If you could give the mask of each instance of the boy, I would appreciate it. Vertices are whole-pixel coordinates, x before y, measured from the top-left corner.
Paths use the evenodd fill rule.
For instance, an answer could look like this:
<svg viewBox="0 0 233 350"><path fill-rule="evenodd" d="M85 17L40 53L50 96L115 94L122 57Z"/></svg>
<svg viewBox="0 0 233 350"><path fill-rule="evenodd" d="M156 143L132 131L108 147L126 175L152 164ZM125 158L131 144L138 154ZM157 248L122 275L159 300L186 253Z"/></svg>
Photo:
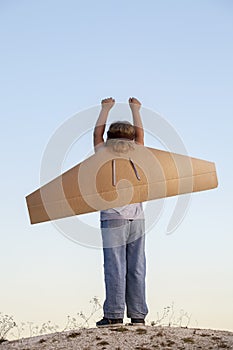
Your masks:
<svg viewBox="0 0 233 350"><path fill-rule="evenodd" d="M148 312L145 297L145 276L146 272L145 251L145 225L142 204L137 203L118 208L109 209L101 211L100 217L101 221L101 228L103 243L106 298L103 306L104 318L96 323L96 327L107 327L113 325L119 325L123 324L124 311L126 303L127 309L127 317L130 318L133 325L145 325L145 317ZM110 125L107 135L107 141L105 144L103 137L109 111L114 105L115 101L112 97L102 100L102 108L94 130L94 146L96 152L101 147L115 141L115 151L124 152L128 145L135 143L144 145L144 133L140 113L141 103L135 98L129 98L129 105L131 109L133 118L133 125L127 122L117 122ZM108 245L111 238L113 244ZM118 244L114 244L117 240Z"/></svg>

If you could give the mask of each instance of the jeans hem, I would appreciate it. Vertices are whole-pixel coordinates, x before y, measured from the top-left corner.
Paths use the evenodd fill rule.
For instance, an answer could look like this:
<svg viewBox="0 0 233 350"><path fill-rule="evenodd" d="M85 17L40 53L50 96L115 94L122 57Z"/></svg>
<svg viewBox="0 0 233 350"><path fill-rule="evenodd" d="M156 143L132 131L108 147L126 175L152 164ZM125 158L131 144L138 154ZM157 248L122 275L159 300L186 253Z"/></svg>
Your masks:
<svg viewBox="0 0 233 350"><path fill-rule="evenodd" d="M124 315L120 314L106 313L104 315L105 318L112 319L123 319L124 317Z"/></svg>
<svg viewBox="0 0 233 350"><path fill-rule="evenodd" d="M145 313L137 313L139 314L133 313L127 313L127 318L141 319L145 319L145 318L147 315L147 313L143 314Z"/></svg>

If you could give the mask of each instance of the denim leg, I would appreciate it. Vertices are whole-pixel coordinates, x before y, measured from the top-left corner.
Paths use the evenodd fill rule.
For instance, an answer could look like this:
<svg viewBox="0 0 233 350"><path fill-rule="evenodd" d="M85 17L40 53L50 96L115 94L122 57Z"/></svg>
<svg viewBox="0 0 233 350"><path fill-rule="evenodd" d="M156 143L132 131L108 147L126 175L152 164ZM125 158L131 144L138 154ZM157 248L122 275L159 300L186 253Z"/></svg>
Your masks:
<svg viewBox="0 0 233 350"><path fill-rule="evenodd" d="M145 225L144 220L122 220L107 220L101 222L101 227L103 243L105 284L106 294L106 298L104 304L104 316L107 318L124 318L125 302L127 306L127 316L130 318L144 318L148 312L145 297L145 278L146 272L145 249Z"/></svg>
<svg viewBox="0 0 233 350"><path fill-rule="evenodd" d="M104 304L104 317L109 318L124 318L125 302L126 276L126 242L129 231L130 226L128 220L106 220L101 223L102 235L103 240L104 266L105 284L106 294L106 298ZM114 238L115 233L119 237L121 237L121 243L125 244L116 246L116 241ZM112 240L112 248L111 246L110 236Z"/></svg>
<svg viewBox="0 0 233 350"><path fill-rule="evenodd" d="M135 220L131 222L129 241L131 242L127 244L126 256L127 262L126 287L126 297L127 313L127 317L132 318L142 318L144 319L148 312L146 301L145 290L146 263L145 252L145 225L144 220ZM132 236L138 238L132 241Z"/></svg>

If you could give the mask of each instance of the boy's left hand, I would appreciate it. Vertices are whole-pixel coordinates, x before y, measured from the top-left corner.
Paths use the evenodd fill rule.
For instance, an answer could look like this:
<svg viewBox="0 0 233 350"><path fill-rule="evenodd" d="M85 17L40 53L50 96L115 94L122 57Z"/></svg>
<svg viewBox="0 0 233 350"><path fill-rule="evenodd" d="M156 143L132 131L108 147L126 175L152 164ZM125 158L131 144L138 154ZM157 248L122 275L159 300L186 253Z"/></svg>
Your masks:
<svg viewBox="0 0 233 350"><path fill-rule="evenodd" d="M110 98L103 99L101 102L102 108L103 109L108 111L113 107L115 103L115 98L114 100L111 96Z"/></svg>

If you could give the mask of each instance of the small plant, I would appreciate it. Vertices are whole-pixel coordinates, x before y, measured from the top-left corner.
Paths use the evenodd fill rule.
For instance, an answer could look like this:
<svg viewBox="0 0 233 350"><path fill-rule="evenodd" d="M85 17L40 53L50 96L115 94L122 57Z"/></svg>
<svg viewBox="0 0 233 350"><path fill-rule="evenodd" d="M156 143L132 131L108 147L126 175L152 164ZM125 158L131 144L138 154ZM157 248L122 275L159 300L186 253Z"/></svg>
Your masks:
<svg viewBox="0 0 233 350"><path fill-rule="evenodd" d="M223 349L223 348L227 349L231 349L230 348L225 342L220 342L218 345L219 349Z"/></svg>
<svg viewBox="0 0 233 350"><path fill-rule="evenodd" d="M62 331L75 329L79 328L88 328L90 327L90 323L92 320L94 315L101 309L102 309L102 306L99 301L98 297L95 296L88 302L93 305L92 306L91 310L89 314L90 315L86 315L81 311L77 313L77 318L75 317L67 316L67 322L63 330Z"/></svg>
<svg viewBox="0 0 233 350"><path fill-rule="evenodd" d="M74 332L70 333L68 336L67 334L67 338L76 338L76 337L81 335L81 332Z"/></svg>
<svg viewBox="0 0 233 350"><path fill-rule="evenodd" d="M161 347L165 347L166 345L166 343L162 341L160 344Z"/></svg>
<svg viewBox="0 0 233 350"><path fill-rule="evenodd" d="M160 331L156 333L157 338L158 337L161 337L165 334L161 331Z"/></svg>
<svg viewBox="0 0 233 350"><path fill-rule="evenodd" d="M17 333L17 335L12 332L11 335L13 338L18 339L19 339L25 336L27 337L31 337L41 335L50 333L54 333L58 331L59 327L58 325L54 325L51 321L47 321L49 322L44 323L40 326L37 325L32 322L21 322L20 324L16 325Z"/></svg>
<svg viewBox="0 0 233 350"><path fill-rule="evenodd" d="M43 323L40 329L38 328L40 327L35 327L35 329L39 330L39 334L51 333L55 333L59 328L59 326L57 325L52 324L52 322L50 321L46 322L48 323Z"/></svg>
<svg viewBox="0 0 233 350"><path fill-rule="evenodd" d="M76 329L89 328L91 323L93 321L94 317L99 310L103 308L99 301L98 297L94 296L89 302L91 304L91 308L90 312L86 315L82 311L78 312L76 317L67 316L67 320L64 328L61 328L58 325L54 324L50 321L43 323L40 326L35 324L32 322L22 322L19 324L15 323L12 316L4 315L0 312L0 343L6 341L6 336L15 326L15 329L9 335L14 339L19 339L23 337L31 337L46 334L56 333L60 329L60 332L67 331L75 330Z"/></svg>
<svg viewBox="0 0 233 350"><path fill-rule="evenodd" d="M215 341L221 340L221 338L217 336L212 336L211 339L213 340L217 340Z"/></svg>
<svg viewBox="0 0 233 350"><path fill-rule="evenodd" d="M193 338L191 337L187 337L182 339L185 343L194 343L195 342Z"/></svg>
<svg viewBox="0 0 233 350"><path fill-rule="evenodd" d="M10 330L16 327L16 323L14 322L13 317L8 315L3 315L0 311L0 343L6 341L6 337Z"/></svg>
<svg viewBox="0 0 233 350"><path fill-rule="evenodd" d="M167 346L170 347L176 343L172 340L170 339L169 339L167 341Z"/></svg>
<svg viewBox="0 0 233 350"><path fill-rule="evenodd" d="M146 334L147 332L148 331L144 328L137 328L136 330L137 334Z"/></svg>
<svg viewBox="0 0 233 350"><path fill-rule="evenodd" d="M177 317L174 308L174 303L172 303L171 306L168 306L164 308L162 314L157 313L157 320L151 322L151 326L159 326L157 325L164 326L170 326L168 327L174 326L183 327L187 328L190 322L191 316L186 312L182 309L179 311L179 315Z"/></svg>
<svg viewBox="0 0 233 350"><path fill-rule="evenodd" d="M43 339L43 338L39 340L38 343L42 343L46 342L46 339Z"/></svg>
<svg viewBox="0 0 233 350"><path fill-rule="evenodd" d="M104 340L98 343L96 344L99 345L108 345L110 344L106 341Z"/></svg>
<svg viewBox="0 0 233 350"><path fill-rule="evenodd" d="M125 327L121 326L121 327L114 328L110 328L111 331L122 332L130 331L129 330L129 329Z"/></svg>

